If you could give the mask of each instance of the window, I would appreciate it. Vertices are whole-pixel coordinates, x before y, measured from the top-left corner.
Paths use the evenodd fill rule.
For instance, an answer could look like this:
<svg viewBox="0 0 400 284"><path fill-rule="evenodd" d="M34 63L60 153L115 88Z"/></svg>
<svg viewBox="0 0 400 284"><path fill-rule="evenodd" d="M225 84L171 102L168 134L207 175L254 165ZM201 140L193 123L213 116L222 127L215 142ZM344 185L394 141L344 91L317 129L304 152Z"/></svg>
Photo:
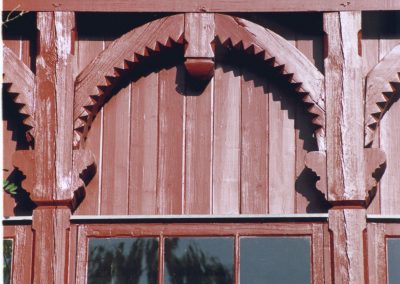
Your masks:
<svg viewBox="0 0 400 284"><path fill-rule="evenodd" d="M323 255L323 232L324 224L298 223L222 223L184 223L106 224L78 224L77 271L77 283L130 283L149 284L156 283L173 284L177 283L188 284L205 283L216 284L233 283L237 280L243 283L265 283L266 278L271 283L315 283L323 273L323 261L316 261L312 255Z"/></svg>
<svg viewBox="0 0 400 284"><path fill-rule="evenodd" d="M388 270L388 282L389 284L396 283L400 283L400 238L388 238L387 241L387 248Z"/></svg>

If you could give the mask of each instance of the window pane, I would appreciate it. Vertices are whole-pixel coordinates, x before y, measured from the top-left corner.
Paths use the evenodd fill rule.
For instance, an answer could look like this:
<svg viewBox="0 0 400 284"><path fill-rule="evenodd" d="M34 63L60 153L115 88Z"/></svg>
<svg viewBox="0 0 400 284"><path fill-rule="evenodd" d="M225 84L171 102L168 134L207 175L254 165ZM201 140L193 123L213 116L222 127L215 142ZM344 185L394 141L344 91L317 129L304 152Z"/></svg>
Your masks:
<svg viewBox="0 0 400 284"><path fill-rule="evenodd" d="M3 240L3 257L4 261L3 266L3 281L5 284L10 283L11 274L12 256L13 245L11 239L7 239Z"/></svg>
<svg viewBox="0 0 400 284"><path fill-rule="evenodd" d="M400 238L389 238L387 241L388 264L388 272L389 284L400 283Z"/></svg>
<svg viewBox="0 0 400 284"><path fill-rule="evenodd" d="M244 237L240 239L240 282L243 283L259 284L264 283L272 284L293 283L299 284L306 283L311 283L311 278L310 239L306 237Z"/></svg>
<svg viewBox="0 0 400 284"><path fill-rule="evenodd" d="M164 283L169 284L232 284L233 280L234 241L233 238L221 237L181 237L179 238L167 238L165 241L165 268Z"/></svg>
<svg viewBox="0 0 400 284"><path fill-rule="evenodd" d="M109 283L115 283L153 284L157 284L158 260L158 238L94 238L89 240L88 261L88 283L98 284Z"/></svg>

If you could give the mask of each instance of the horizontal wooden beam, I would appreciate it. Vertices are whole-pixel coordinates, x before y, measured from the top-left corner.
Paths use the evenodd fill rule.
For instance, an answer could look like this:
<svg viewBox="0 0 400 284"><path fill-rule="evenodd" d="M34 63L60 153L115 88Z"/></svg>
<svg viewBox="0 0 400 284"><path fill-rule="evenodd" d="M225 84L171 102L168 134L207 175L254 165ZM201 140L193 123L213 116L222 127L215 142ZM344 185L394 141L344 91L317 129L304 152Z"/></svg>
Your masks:
<svg viewBox="0 0 400 284"><path fill-rule="evenodd" d="M400 1L392 0L278 0L259 0L255 1L247 0L163 0L159 1L137 0L120 0L116 1L104 0L22 0L18 1L12 0L3 0L3 10L6 11L64 11L113 12L283 12L298 11L311 12L316 11L320 12L335 11L371 11L400 10Z"/></svg>

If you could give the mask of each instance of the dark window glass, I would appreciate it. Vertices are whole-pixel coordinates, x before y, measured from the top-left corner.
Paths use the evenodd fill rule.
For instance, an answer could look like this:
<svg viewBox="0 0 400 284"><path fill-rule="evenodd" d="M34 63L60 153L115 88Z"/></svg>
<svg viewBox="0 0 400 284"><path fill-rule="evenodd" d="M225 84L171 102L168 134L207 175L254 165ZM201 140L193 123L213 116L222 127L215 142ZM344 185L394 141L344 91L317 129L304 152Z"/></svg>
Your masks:
<svg viewBox="0 0 400 284"><path fill-rule="evenodd" d="M158 238L94 238L89 239L88 262L88 283L103 284L115 283L122 284L126 283L133 284L157 284L158 260Z"/></svg>
<svg viewBox="0 0 400 284"><path fill-rule="evenodd" d="M389 238L387 241L388 266L388 274L389 284L396 284L400 283L400 238Z"/></svg>
<svg viewBox="0 0 400 284"><path fill-rule="evenodd" d="M13 244L12 240L8 239L4 239L6 240L3 240L3 257L4 261L3 264L3 281L5 284L10 283L11 274L12 256Z"/></svg>
<svg viewBox="0 0 400 284"><path fill-rule="evenodd" d="M223 237L180 237L178 238L167 238L165 241L165 268L164 283L169 284L232 284L233 280L234 241L233 238Z"/></svg>
<svg viewBox="0 0 400 284"><path fill-rule="evenodd" d="M307 283L311 283L310 239L306 237L244 237L240 239L240 283L263 284L267 283L270 284L294 283L298 284Z"/></svg>

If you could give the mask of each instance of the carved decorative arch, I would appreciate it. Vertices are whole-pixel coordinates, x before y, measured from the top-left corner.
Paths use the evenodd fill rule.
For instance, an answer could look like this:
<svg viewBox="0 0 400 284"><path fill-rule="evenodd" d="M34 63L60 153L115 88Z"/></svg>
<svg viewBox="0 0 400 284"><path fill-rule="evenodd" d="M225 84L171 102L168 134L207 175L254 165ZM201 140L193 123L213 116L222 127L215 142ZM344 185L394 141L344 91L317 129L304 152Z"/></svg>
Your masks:
<svg viewBox="0 0 400 284"><path fill-rule="evenodd" d="M19 113L24 117L23 122L28 128L27 132L33 137L34 135L34 83L34 75L30 69L21 61L18 58L7 46L3 45L3 87L6 88L8 94L12 95L12 98L15 103L20 105Z"/></svg>
<svg viewBox="0 0 400 284"><path fill-rule="evenodd" d="M107 96L119 83L124 74L138 65L143 57L149 56L159 51L161 47L170 47L173 42L181 44L186 43L185 32L184 15L180 14L160 19L147 24L131 31L115 41L82 71L77 78L75 85L74 120L74 127L76 132L75 143L79 143L80 139L85 139L92 120L103 105ZM314 115L313 123L318 126L316 133L319 150L325 150L325 134L324 77L310 61L297 49L284 39L275 33L249 21L230 16L214 14L215 26L215 37L226 47L241 49L260 57L266 61L294 86L297 92L308 107L308 111Z"/></svg>
<svg viewBox="0 0 400 284"><path fill-rule="evenodd" d="M375 133L380 121L389 107L396 93L400 91L400 44L392 49L368 74L366 80L366 95L365 118L365 145L368 146L373 142Z"/></svg>

